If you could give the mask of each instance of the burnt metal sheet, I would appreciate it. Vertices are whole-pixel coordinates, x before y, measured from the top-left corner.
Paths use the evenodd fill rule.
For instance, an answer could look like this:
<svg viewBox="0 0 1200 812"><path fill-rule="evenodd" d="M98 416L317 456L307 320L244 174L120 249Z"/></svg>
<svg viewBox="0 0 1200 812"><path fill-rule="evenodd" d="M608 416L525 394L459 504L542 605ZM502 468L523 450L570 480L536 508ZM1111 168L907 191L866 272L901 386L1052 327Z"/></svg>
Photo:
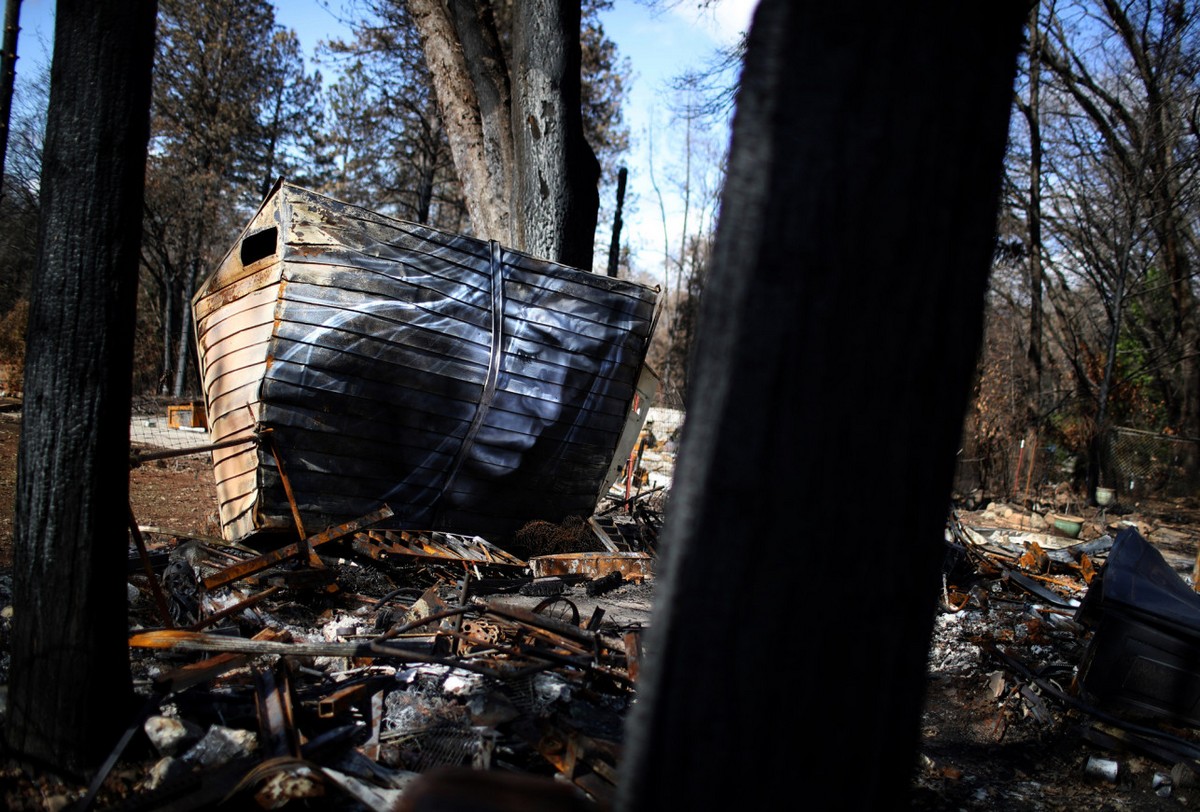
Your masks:
<svg viewBox="0 0 1200 812"><path fill-rule="evenodd" d="M586 552L537 556L529 559L528 565L535 578L556 575L581 575L593 579L598 579L615 572L620 573L625 580L636 581L645 581L653 576L653 557L647 553L635 552Z"/></svg>
<svg viewBox="0 0 1200 812"><path fill-rule="evenodd" d="M529 520L560 521L570 515L589 515L610 486L632 426L639 428L654 391L644 360L658 305L657 289L548 262L491 243L392 219L281 182L248 224L241 237L193 299L201 369L215 442L270 428L303 522L328 527L386 502L397 512L387 528L446 531L503 540ZM236 450L216 459L222 533L230 540L293 524L292 513L275 461L264 449Z"/></svg>
<svg viewBox="0 0 1200 812"><path fill-rule="evenodd" d="M375 531L367 533L357 533L352 540L352 547L356 551L378 560L401 559L470 564L483 564L524 570L527 564L521 560L481 538L445 533L418 533L410 531Z"/></svg>
<svg viewBox="0 0 1200 812"><path fill-rule="evenodd" d="M1130 527L1117 535L1101 575L1093 580L1075 618L1094 631L1079 668L1080 682L1084 695L1099 705L1139 718L1159 718L1200 727L1200 597L1171 567L1160 552Z"/></svg>
<svg viewBox="0 0 1200 812"><path fill-rule="evenodd" d="M210 591L266 569L290 558L299 556L315 547L338 539L351 534L362 528L383 520L393 515L389 506L385 505L363 516L337 526L331 527L320 533L298 542L287 545L230 566L205 578L202 583L206 591Z"/></svg>

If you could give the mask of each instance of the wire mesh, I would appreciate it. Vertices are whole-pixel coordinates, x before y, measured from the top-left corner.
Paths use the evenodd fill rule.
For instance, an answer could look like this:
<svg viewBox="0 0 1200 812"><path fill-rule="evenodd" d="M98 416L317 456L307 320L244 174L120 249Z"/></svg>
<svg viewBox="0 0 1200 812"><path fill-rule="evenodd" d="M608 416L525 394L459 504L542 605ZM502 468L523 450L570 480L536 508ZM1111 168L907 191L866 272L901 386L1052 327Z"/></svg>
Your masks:
<svg viewBox="0 0 1200 812"><path fill-rule="evenodd" d="M1119 494L1126 497L1147 496L1172 497L1195 495L1200 491L1200 473L1196 462L1200 457L1200 441L1125 427L1115 427L1107 433L1103 447L1101 484L1114 489Z"/></svg>
<svg viewBox="0 0 1200 812"><path fill-rule="evenodd" d="M203 449L211 443L205 406L202 400L173 402L151 402L136 404L131 416L130 427L130 441L135 453L151 453L163 451L186 451L192 449Z"/></svg>
<svg viewBox="0 0 1200 812"><path fill-rule="evenodd" d="M141 529L146 543L152 548L159 546L164 537L217 537L221 534L212 461L212 444L203 400L194 400L141 397L135 399L130 417L130 507L133 519Z"/></svg>

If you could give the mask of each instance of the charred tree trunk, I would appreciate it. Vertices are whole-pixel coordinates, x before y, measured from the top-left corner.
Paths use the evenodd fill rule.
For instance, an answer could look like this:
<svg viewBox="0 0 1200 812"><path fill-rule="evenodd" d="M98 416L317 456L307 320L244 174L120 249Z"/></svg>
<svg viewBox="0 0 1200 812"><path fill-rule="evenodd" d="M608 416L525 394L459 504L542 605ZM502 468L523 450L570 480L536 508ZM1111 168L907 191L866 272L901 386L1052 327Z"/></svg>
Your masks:
<svg viewBox="0 0 1200 812"><path fill-rule="evenodd" d="M187 381L188 360L192 352L191 340L192 336L191 307L191 298L195 282L183 285L180 292L178 328L175 345L176 353L174 368L174 381L172 387L172 397L179 398L183 396ZM198 275L199 261L194 261L190 277L193 281Z"/></svg>
<svg viewBox="0 0 1200 812"><path fill-rule="evenodd" d="M282 117L285 93L284 83L282 79L278 81L272 100L273 104L271 122L268 129L267 143L264 155L264 169L260 186L260 198L265 200L275 183L275 168L277 156L278 144L283 126Z"/></svg>
<svg viewBox="0 0 1200 812"><path fill-rule="evenodd" d="M100 762L128 719L132 694L126 640L129 416L135 308L156 6L152 0L60 0L57 6L51 90L41 187L42 201L37 274L30 309L17 501L13 646L7 739L14 751L74 773Z"/></svg>
<svg viewBox="0 0 1200 812"><path fill-rule="evenodd" d="M516 147L516 188L521 214L518 219L519 243L527 252L586 270L592 269L595 231L599 207L598 188L601 167L584 135L581 105L580 3L575 0L524 0L515 3L513 27L513 130Z"/></svg>
<svg viewBox="0 0 1200 812"><path fill-rule="evenodd" d="M19 21L21 0L7 0L4 20L3 49L0 55L0 192L3 188L4 171L11 120L12 101L14 89L19 29Z"/></svg>
<svg viewBox="0 0 1200 812"><path fill-rule="evenodd" d="M839 788L838 807L893 809L906 805L917 752L920 713L955 455L979 340L1015 65L1027 2L969 5L943 0L913 8L880 1L840 5L761 0L750 35L710 283L704 302L692 394L664 541L660 591L624 755L620 810L752 808L814 788ZM861 486L867 475L888 494L889 515L873 540L870 569L888 574L865 585L847 602L839 572L852 577L857 562L818 533L802 531L861 514ZM804 625L797 664L778 659L779 644L795 645L795 623ZM731 542L777 545L773 564ZM732 595L719 612L711 611L714 584ZM815 735L817 748L787 745Z"/></svg>
<svg viewBox="0 0 1200 812"><path fill-rule="evenodd" d="M480 24L485 18L482 11L475 17L461 11L452 19L449 7L440 0L407 0L410 13L417 29L438 100L450 147L463 189L472 226L477 237L514 244L511 217L512 202L511 157L503 155L503 143L510 125L508 108L493 109L483 106L489 97L486 89L481 100L456 25L471 19ZM498 50L488 58L488 66L495 71L504 71L503 59ZM482 34L467 34L468 43L481 44L490 40ZM498 89L493 101L499 102L504 97ZM476 64L475 76L483 66ZM466 0L456 0L457 7Z"/></svg>
<svg viewBox="0 0 1200 812"><path fill-rule="evenodd" d="M178 307L181 297L175 276L165 276L163 288L163 292L160 298L162 315L161 336L161 369L159 388L159 395L170 395L170 383L173 379L174 357L174 337L178 332L178 322L180 318Z"/></svg>
<svg viewBox="0 0 1200 812"><path fill-rule="evenodd" d="M620 248L620 237L622 225L622 214L628 173L626 167L621 167L618 174L618 181L615 212L613 220L612 234L608 258L607 275L614 278L618 276L618 268Z"/></svg>

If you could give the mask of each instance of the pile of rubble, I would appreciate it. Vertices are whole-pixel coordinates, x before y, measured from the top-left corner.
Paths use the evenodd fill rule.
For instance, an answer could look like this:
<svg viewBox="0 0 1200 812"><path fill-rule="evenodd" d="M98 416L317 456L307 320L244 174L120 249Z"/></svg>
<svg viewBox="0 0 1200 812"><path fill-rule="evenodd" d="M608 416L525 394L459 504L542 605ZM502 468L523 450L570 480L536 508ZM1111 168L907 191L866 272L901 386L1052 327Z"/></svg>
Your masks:
<svg viewBox="0 0 1200 812"><path fill-rule="evenodd" d="M539 540L543 553L523 560L477 536L373 530L387 508L298 542L264 550L242 544L140 531L130 555L131 662L144 709L85 792L64 789L53 803L29 789L7 792L7 809L43 808L74 802L74 809L180 810L205 808L236 799L269 810L295 802L347 810L393 808L417 778L457 767L512 774L556 793L569 786L578 797L606 803L615 789L624 715L632 700L651 606L654 552L661 516L641 500L620 499L588 519L527 528L525 543Z"/></svg>
<svg viewBox="0 0 1200 812"><path fill-rule="evenodd" d="M1153 809L1194 805L1200 798L1195 786L1200 770L1200 661L1193 654L1200 646L1200 599L1190 578L1196 555L1194 528L1169 526L1131 513L1088 512L1080 528L1055 526L1055 517L1026 507L993 504L976 513L952 513L946 526L946 556L940 602L929 653L929 690L923 722L922 762L914 783L915 809L1071 809L1089 805L1108 808Z"/></svg>

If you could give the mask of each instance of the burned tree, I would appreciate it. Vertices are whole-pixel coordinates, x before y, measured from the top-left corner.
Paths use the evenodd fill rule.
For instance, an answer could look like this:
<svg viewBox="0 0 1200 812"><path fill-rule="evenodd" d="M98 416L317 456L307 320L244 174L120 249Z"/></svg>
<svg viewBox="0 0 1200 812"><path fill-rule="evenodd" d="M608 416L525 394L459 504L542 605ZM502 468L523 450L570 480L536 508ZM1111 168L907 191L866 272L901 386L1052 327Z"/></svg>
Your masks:
<svg viewBox="0 0 1200 812"><path fill-rule="evenodd" d="M688 415L663 545L664 571L623 769L623 810L743 808L800 792L841 793L834 805L868 809L895 808L905 800L911 779L954 458L977 347L1020 28L1029 4L1014 2L970 6L942 1L911 8L885 2L838 5L762 0L750 36L709 287L705 300ZM862 513L863 486L885 492L891 520L886 527L856 526L872 536L867 570L844 546L829 543L829 532ZM778 668L781 649L798 650L800 665ZM728 599L714 611L714 589ZM816 747L788 746L810 738Z"/></svg>
<svg viewBox="0 0 1200 812"><path fill-rule="evenodd" d="M132 348L156 7L154 2L58 2L43 173L37 273L30 308L26 359L25 404L18 468L12 673L6 731L9 746L20 754L73 772L100 761L125 723L132 695L126 640L129 415Z"/></svg>
<svg viewBox="0 0 1200 812"><path fill-rule="evenodd" d="M542 257L577 267L591 268L599 202L597 184L601 167L585 137L581 107L581 10L579 0L530 0L513 5L511 48L506 56L490 0L454 0L448 4L431 0L407 0L410 13L420 35L475 233Z"/></svg>

